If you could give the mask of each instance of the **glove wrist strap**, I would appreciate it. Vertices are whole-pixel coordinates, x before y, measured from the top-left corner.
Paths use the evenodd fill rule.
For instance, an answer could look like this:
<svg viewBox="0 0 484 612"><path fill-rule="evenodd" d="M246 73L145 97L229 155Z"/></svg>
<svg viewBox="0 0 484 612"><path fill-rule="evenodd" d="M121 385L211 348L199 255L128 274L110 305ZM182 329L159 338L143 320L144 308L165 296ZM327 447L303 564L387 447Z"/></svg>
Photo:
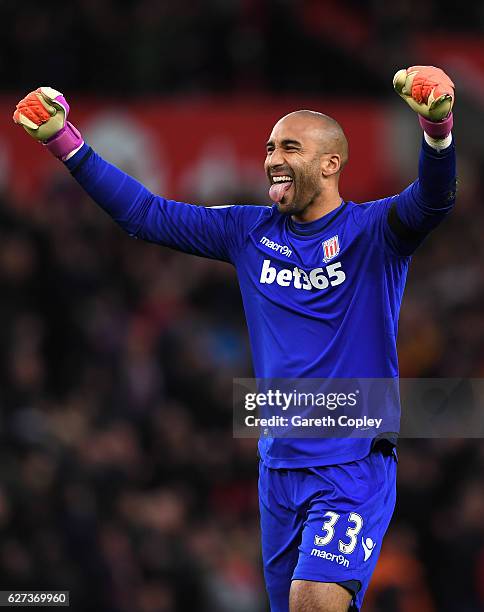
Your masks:
<svg viewBox="0 0 484 612"><path fill-rule="evenodd" d="M55 157L63 160L74 150L80 147L84 142L80 133L70 122L66 122L63 128L55 135L43 143Z"/></svg>
<svg viewBox="0 0 484 612"><path fill-rule="evenodd" d="M453 125L453 115L451 111L450 114L443 120L438 122L434 122L429 120L425 118L421 115L419 115L419 121L422 128L430 137L434 139L439 140L446 138L450 133L452 129Z"/></svg>

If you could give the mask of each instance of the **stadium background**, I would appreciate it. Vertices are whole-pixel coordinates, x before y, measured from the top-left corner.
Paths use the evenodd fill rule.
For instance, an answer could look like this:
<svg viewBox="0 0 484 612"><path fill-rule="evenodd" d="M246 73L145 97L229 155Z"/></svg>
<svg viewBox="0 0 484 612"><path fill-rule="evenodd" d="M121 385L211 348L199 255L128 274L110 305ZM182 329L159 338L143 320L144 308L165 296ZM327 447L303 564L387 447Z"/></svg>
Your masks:
<svg viewBox="0 0 484 612"><path fill-rule="evenodd" d="M415 177L420 134L412 113L390 90L393 71L416 62L440 65L456 80L459 92L456 120L460 180L457 210L414 256L401 317L399 352L403 377L480 377L484 375L482 242L484 173L484 9L481 2L454 3L449 0L344 1L318 0L84 0L58 4L1 2L0 66L3 88L0 104L0 237L0 359L0 588L8 589L70 588L74 611L139 612L261 612L266 609L259 555L255 441L231 438L231 377L251 375L245 324L237 286L231 267L130 240L86 197L60 165L9 122L15 101L37 85L52 85L68 95L74 121L99 152L166 196L207 204L268 202L262 167L265 139L275 119L287 111L306 106L334 115L348 132L351 158L344 177L343 197L360 200L396 193ZM401 440L398 505L365 606L365 612L472 612L484 609L484 446L481 440Z"/></svg>

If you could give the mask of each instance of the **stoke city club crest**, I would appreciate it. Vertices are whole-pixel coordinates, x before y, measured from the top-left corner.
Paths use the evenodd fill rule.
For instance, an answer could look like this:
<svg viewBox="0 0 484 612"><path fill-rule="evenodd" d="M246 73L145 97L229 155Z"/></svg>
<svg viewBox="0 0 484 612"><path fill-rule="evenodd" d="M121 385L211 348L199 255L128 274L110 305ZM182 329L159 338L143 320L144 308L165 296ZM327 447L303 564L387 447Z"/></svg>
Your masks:
<svg viewBox="0 0 484 612"><path fill-rule="evenodd" d="M340 251L340 248L338 234L329 239L322 242L323 250L323 262L327 263L329 261L338 255Z"/></svg>

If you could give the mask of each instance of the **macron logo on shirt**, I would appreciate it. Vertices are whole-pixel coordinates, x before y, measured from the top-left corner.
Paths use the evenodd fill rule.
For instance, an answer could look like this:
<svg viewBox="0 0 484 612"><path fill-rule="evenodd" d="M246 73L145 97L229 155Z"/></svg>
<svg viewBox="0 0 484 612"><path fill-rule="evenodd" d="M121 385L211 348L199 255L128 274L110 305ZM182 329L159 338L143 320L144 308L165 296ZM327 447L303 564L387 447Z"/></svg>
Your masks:
<svg viewBox="0 0 484 612"><path fill-rule="evenodd" d="M285 256L290 257L293 251L286 245L281 245L271 240L265 236L263 236L260 241L260 243L269 248Z"/></svg>

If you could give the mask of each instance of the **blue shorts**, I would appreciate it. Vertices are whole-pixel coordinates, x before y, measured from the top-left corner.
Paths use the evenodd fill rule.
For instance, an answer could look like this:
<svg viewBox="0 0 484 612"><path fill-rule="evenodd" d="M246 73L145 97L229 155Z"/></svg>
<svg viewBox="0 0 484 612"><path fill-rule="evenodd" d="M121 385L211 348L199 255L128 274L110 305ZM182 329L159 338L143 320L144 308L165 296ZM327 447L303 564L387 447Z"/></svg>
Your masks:
<svg viewBox="0 0 484 612"><path fill-rule="evenodd" d="M353 595L352 610L359 611L380 552L382 541L394 510L396 495L396 456L394 451L373 450L366 458L349 463L322 467L294 469L270 469L260 461L259 480L262 550L264 574L272 612L288 612L291 580L295 579L343 584Z"/></svg>

